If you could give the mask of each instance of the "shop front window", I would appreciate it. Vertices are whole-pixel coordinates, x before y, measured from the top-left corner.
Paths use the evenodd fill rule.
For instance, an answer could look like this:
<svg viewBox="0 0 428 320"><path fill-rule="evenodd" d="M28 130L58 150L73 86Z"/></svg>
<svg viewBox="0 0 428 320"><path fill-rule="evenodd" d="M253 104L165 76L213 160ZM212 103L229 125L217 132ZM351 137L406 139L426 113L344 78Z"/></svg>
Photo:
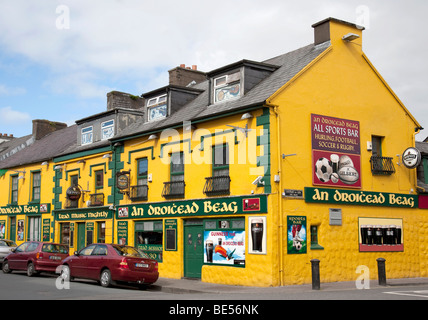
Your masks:
<svg viewBox="0 0 428 320"><path fill-rule="evenodd" d="M145 253L151 258L157 260L158 262L162 262L163 240L163 225L162 221L146 221L140 222L135 224L135 239L136 247Z"/></svg>

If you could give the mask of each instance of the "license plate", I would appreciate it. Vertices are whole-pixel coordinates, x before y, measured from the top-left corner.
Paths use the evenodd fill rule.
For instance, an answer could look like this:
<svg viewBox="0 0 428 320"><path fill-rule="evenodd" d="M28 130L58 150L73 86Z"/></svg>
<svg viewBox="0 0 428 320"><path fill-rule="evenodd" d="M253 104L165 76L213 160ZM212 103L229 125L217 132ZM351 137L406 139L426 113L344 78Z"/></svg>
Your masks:
<svg viewBox="0 0 428 320"><path fill-rule="evenodd" d="M49 259L54 260L61 260L61 257L57 256L50 256Z"/></svg>
<svg viewBox="0 0 428 320"><path fill-rule="evenodd" d="M147 268L150 266L148 264L138 263L136 263L135 266L141 268Z"/></svg>

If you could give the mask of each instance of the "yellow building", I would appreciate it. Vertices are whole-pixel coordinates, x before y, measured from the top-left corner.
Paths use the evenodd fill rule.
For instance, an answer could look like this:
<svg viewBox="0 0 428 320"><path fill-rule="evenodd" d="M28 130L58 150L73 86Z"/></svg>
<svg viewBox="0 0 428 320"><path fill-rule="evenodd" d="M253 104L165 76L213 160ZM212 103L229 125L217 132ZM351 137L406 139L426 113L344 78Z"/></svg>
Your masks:
<svg viewBox="0 0 428 320"><path fill-rule="evenodd" d="M38 215L49 224L49 239L70 245L71 253L93 242L112 242L136 246L158 261L161 278L199 278L205 282L254 286L276 286L311 282L311 259L320 259L321 282L352 281L361 276L377 278L376 258L386 258L386 271L389 278L426 276L426 236L427 220L419 205L416 165L409 164L407 160L421 155L415 147L415 135L421 127L363 53L363 28L347 22L329 18L313 25L315 43L262 62L242 60L208 72L182 66L169 70L169 85L144 94L140 97L114 92L108 94L107 111L78 121L68 129L73 137L69 144L51 156L48 168L27 160L25 166L0 161L0 188L11 191L0 196L0 226L3 221L11 236L11 219L23 220L28 231L33 215L11 212L31 203L32 184L27 176L19 189L18 206L11 206L14 176L19 176L19 170L42 173L41 204L47 204L48 212Z"/></svg>

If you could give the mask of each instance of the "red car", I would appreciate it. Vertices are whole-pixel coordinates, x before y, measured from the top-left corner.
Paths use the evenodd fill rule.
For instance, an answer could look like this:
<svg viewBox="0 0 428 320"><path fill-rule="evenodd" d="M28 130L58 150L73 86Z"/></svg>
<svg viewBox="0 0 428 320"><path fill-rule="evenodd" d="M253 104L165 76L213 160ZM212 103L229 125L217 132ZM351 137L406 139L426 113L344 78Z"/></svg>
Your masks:
<svg viewBox="0 0 428 320"><path fill-rule="evenodd" d="M85 278L99 281L103 287L108 287L119 281L128 282L147 285L156 282L159 276L157 261L149 258L148 256L133 247L129 246L114 244L91 244L63 261L61 276L66 280L71 280L74 278Z"/></svg>
<svg viewBox="0 0 428 320"><path fill-rule="evenodd" d="M61 265L64 259L69 256L68 251L68 247L65 245L53 243L49 243L30 241L22 244L10 252L4 259L2 269L4 273L9 273L13 270L27 270L27 275L31 277L39 272L56 272L56 268Z"/></svg>

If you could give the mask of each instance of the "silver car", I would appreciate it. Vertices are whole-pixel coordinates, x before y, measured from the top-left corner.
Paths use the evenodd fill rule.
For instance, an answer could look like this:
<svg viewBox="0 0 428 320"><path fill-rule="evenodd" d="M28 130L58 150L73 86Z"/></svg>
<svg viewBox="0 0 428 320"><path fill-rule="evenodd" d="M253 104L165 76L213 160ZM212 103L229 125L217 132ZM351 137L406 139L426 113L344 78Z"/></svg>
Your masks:
<svg viewBox="0 0 428 320"><path fill-rule="evenodd" d="M11 251L13 249L17 247L16 243L13 241L4 239L0 239L0 264L2 264L5 256L9 254Z"/></svg>

